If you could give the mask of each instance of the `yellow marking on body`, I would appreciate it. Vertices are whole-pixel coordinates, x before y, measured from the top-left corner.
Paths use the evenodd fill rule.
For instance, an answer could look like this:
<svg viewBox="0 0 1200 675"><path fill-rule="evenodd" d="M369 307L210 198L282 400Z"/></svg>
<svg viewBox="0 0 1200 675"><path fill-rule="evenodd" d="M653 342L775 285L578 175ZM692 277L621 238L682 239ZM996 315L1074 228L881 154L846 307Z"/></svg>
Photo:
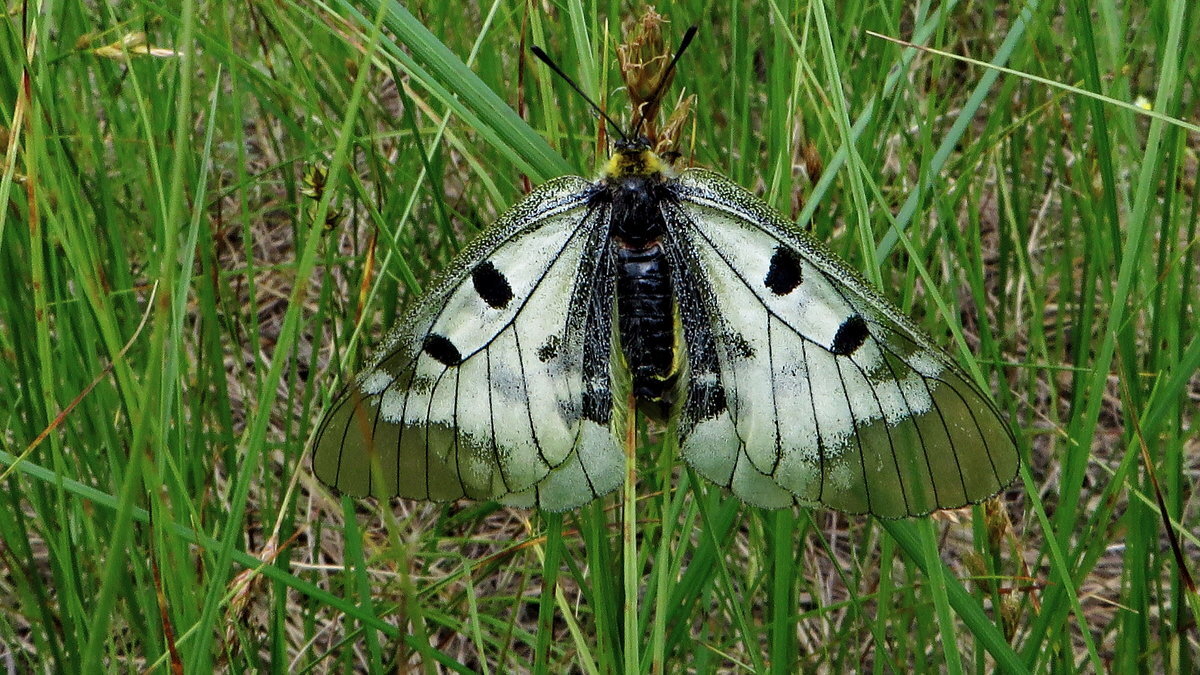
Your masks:
<svg viewBox="0 0 1200 675"><path fill-rule="evenodd" d="M604 178L645 177L664 174L669 167L656 153L648 149L639 149L637 150L619 150L611 156L603 171Z"/></svg>

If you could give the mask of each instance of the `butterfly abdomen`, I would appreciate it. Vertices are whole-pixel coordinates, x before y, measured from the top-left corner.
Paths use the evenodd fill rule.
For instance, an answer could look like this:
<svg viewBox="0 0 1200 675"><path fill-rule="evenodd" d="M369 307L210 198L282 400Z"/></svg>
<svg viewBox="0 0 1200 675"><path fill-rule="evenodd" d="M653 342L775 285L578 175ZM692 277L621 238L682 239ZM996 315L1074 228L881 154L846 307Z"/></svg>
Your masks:
<svg viewBox="0 0 1200 675"><path fill-rule="evenodd" d="M661 242L666 230L661 204L666 195L661 174L656 172L646 175L625 175L608 179L601 194L610 203L610 236L615 258L617 315L621 348L631 374L633 394L640 403L658 403L669 404L677 377L676 368L675 302L672 290L670 265Z"/></svg>
<svg viewBox="0 0 1200 675"><path fill-rule="evenodd" d="M641 401L659 401L665 399L674 382L675 343L673 295L671 291L669 266L661 245L655 244L647 249L631 249L618 245L616 249L617 267L616 295L621 346L632 375L633 394Z"/></svg>

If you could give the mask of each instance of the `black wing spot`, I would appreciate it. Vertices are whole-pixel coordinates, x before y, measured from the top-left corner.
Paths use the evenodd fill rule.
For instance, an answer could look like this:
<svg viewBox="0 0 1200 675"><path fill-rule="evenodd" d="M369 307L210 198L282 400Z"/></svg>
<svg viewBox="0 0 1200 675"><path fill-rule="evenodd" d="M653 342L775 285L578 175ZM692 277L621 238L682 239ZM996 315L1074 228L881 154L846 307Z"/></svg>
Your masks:
<svg viewBox="0 0 1200 675"><path fill-rule="evenodd" d="M553 334L539 347L536 353L537 357L542 363L546 363L558 356L559 352L559 344L560 342L558 334Z"/></svg>
<svg viewBox="0 0 1200 675"><path fill-rule="evenodd" d="M750 359L756 354L754 349L741 333L729 332L723 336L723 342L725 342L727 355L732 358L743 359Z"/></svg>
<svg viewBox="0 0 1200 675"><path fill-rule="evenodd" d="M474 287L479 296L491 307L495 309L504 309L514 297L512 289L507 279L490 261L483 261L474 267L471 274Z"/></svg>
<svg viewBox="0 0 1200 675"><path fill-rule="evenodd" d="M463 360L462 355L454 344L444 336L431 333L423 341L423 351L431 357L446 366L451 367L460 365Z"/></svg>
<svg viewBox="0 0 1200 675"><path fill-rule="evenodd" d="M802 274L801 261L797 254L790 250L780 246L775 251L771 259L769 269L764 280L765 285L774 293L779 296L787 295L797 288L802 282Z"/></svg>
<svg viewBox="0 0 1200 675"><path fill-rule="evenodd" d="M831 350L835 355L842 356L850 355L859 349L869 335L867 323L860 314L854 314L843 322L839 327L832 343Z"/></svg>

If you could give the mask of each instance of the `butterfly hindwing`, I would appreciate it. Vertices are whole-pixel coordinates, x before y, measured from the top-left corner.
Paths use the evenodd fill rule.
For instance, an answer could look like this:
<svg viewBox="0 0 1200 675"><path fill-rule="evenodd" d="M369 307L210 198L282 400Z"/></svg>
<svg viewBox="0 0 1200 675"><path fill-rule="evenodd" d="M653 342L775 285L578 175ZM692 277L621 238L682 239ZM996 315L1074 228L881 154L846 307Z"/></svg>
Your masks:
<svg viewBox="0 0 1200 675"><path fill-rule="evenodd" d="M614 431L624 418L623 398L612 396L611 334L612 288L605 280L605 262L593 253L603 249L607 213L590 207L587 196L593 185L576 176L554 180L533 192L472 244L384 341L373 363L338 396L319 430L313 458L314 472L325 482L350 495L399 496L444 501L460 498L495 499L553 510L570 509L614 489L621 480L623 459Z"/></svg>
<svg viewBox="0 0 1200 675"><path fill-rule="evenodd" d="M817 242L797 230L759 200L718 174L691 168L673 184L677 199L664 207L674 235L680 312L701 314L702 327L683 331L690 365L686 396L707 392L704 405L685 401L678 422L683 456L704 476L752 504L775 508L796 502L888 517L912 516L980 501L1005 487L1016 473L1018 457L1011 434L986 395L895 308Z"/></svg>

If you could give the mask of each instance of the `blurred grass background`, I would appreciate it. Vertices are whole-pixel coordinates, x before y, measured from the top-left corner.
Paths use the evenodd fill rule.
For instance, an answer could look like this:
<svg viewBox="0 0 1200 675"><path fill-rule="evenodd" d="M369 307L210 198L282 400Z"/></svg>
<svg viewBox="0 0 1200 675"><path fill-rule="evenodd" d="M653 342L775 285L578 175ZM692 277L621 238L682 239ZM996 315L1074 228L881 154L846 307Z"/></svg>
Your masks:
<svg viewBox="0 0 1200 675"><path fill-rule="evenodd" d="M0 665L13 671L415 669L423 672L834 671L1196 671L1200 608L1188 573L1200 549L1195 487L1200 473L1197 206L1197 8L1190 2L678 3L665 7L667 44L699 25L673 89L698 95L684 160L724 172L827 241L987 381L1014 425L1025 460L1020 479L998 502L925 521L883 522L822 511L759 512L693 481L650 428L642 439L637 561L624 561L616 496L562 517L478 504L354 503L333 497L309 475L305 446L321 409L410 297L469 239L535 183L568 171L592 176L607 153L588 107L527 52L540 44L619 118L625 112L613 48L642 9L627 3L278 2L8 2L0 31L0 266ZM907 49L870 31L949 53Z"/></svg>

